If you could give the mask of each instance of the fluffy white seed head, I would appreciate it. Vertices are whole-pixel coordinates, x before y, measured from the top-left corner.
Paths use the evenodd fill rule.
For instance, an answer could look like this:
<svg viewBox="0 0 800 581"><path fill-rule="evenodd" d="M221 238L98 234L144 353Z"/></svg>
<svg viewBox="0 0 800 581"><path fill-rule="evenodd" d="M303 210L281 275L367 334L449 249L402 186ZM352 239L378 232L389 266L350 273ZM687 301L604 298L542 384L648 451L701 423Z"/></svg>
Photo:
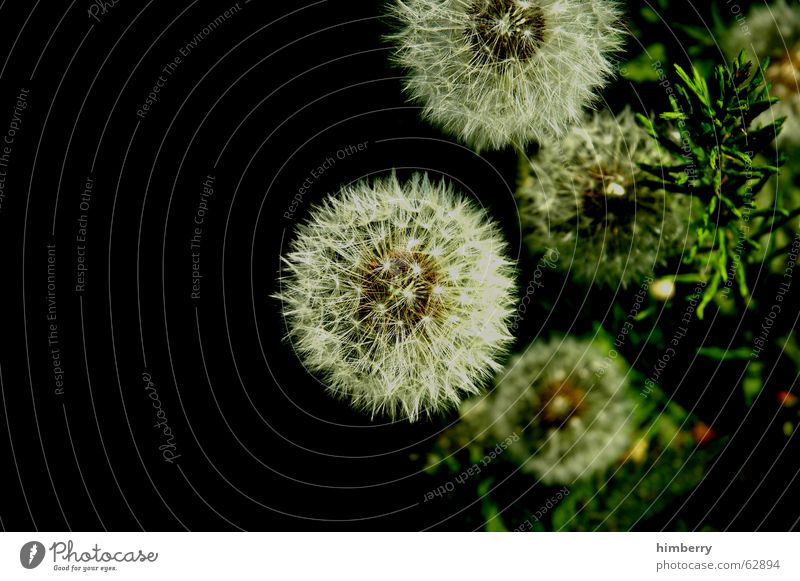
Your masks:
<svg viewBox="0 0 800 581"><path fill-rule="evenodd" d="M741 50L746 50L750 59L756 65L768 57L772 60L765 72L766 80L772 83L771 95L779 97L780 101L756 119L756 123L767 125L772 124L777 118L786 117L782 132L778 138L780 144L794 148L800 147L800 6L795 3L790 4L783 0L778 0L772 4L754 7L745 19L733 23L729 32L722 38L722 44L731 59L735 58Z"/></svg>
<svg viewBox="0 0 800 581"><path fill-rule="evenodd" d="M570 270L575 281L583 283L595 282L611 286L637 284L670 254L679 251L689 228L691 200L686 196L668 194L647 182L637 163L659 166L668 159L658 145L637 123L631 111L626 108L617 118L605 111L593 114L583 125L572 128L561 142L544 145L530 161L531 175L523 180L517 192L522 221L528 233L526 241L534 252L555 247L562 257L574 257L559 263Z"/></svg>
<svg viewBox="0 0 800 581"><path fill-rule="evenodd" d="M630 445L634 425L631 419L632 399L628 393L627 368L618 357L611 359L606 352L590 342L568 337L557 337L548 342L538 342L530 346L525 353L512 358L504 372L498 375L497 386L488 401L495 439L500 441L515 433L520 438L509 447L509 453L524 471L534 475L546 484L567 483L586 478L607 468L620 458Z"/></svg>
<svg viewBox="0 0 800 581"><path fill-rule="evenodd" d="M506 257L506 245L496 224L487 219L486 213L455 193L446 183L432 183L426 176L416 175L404 185L393 175L385 179L348 186L313 209L309 220L298 228L284 263L279 296L283 303L291 341L309 369L319 374L333 393L374 414L381 412L411 420L456 406L465 395L478 393L482 383L499 368L497 361L510 340L507 321L511 317L514 287L512 266Z"/></svg>
<svg viewBox="0 0 800 581"><path fill-rule="evenodd" d="M397 46L396 62L408 71L406 89L410 96L423 106L425 117L476 149L497 149L514 144L520 147L532 140L542 141L563 133L568 126L578 121L583 110L595 100L598 89L604 85L612 73L611 55L621 47L623 38L617 4L612 0L398 0L393 11L402 29L392 37Z"/></svg>

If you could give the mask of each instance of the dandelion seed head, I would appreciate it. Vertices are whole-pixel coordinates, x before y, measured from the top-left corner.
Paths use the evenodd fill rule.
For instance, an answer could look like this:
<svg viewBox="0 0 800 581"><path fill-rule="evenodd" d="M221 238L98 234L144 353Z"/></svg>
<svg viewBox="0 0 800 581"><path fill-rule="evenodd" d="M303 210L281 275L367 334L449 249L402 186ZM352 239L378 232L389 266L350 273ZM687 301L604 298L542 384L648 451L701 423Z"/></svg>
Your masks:
<svg viewBox="0 0 800 581"><path fill-rule="evenodd" d="M525 471L534 475L546 484L567 483L587 478L606 469L619 459L629 446L633 430L631 415L633 403L628 391L627 366L617 357L611 361L602 349L590 341L558 336L547 342L535 342L522 354L511 359L505 370L498 374L496 388L490 396L484 399L483 426L492 425L487 437L500 442L512 434L518 434L520 439L509 447L509 454ZM472 404L466 403L461 409L471 409Z"/></svg>
<svg viewBox="0 0 800 581"><path fill-rule="evenodd" d="M638 284L673 253L679 252L690 231L692 200L687 196L666 193L639 168L639 163L658 166L669 161L669 157L636 121L632 112L626 109L616 117L605 111L591 115L582 125L571 129L561 142L544 145L530 161L532 176L517 191L522 221L527 231L526 241L534 253L546 248L555 248L562 256L575 258L559 262L561 268L569 269L576 281L585 284L592 282L612 287Z"/></svg>
<svg viewBox="0 0 800 581"><path fill-rule="evenodd" d="M412 420L456 406L466 394L475 394L496 369L509 341L508 322L512 312L513 273L499 229L480 209L464 201L445 183L433 183L425 176L417 175L403 185L394 177L351 185L313 209L307 222L299 226L284 263L280 293L291 341L308 368L322 378L330 391L373 414L382 413ZM429 229L420 230L421 223L431 224ZM459 252L467 246L472 252Z"/></svg>
<svg viewBox="0 0 800 581"><path fill-rule="evenodd" d="M397 46L395 61L407 71L406 89L411 98L420 103L425 117L476 149L498 149L511 145L523 146L532 140L543 141L560 135L579 119L581 112L596 100L598 91L613 74L613 55L622 48L623 38L618 4L613 0L398 0L392 11L399 24L399 31L390 38Z"/></svg>

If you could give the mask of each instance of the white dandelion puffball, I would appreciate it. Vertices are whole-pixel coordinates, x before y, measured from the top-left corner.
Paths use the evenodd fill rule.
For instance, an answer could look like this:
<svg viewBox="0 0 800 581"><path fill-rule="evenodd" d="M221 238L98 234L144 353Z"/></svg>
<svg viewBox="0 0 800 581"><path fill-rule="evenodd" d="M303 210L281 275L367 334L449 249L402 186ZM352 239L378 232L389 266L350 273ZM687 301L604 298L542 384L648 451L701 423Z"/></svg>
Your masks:
<svg viewBox="0 0 800 581"><path fill-rule="evenodd" d="M522 147L531 140L542 141L563 133L568 126L578 121L583 110L595 101L597 92L613 74L611 55L621 48L623 36L617 4L611 0L398 0L392 10L401 30L391 37L397 48L395 61L408 72L405 86L409 95L424 108L424 116L478 151L485 148L498 149L511 145Z"/></svg>
<svg viewBox="0 0 800 581"><path fill-rule="evenodd" d="M567 484L603 471L620 459L631 443L633 424L631 419L632 399L628 392L627 367L618 356L612 359L607 353L591 343L568 336L532 344L525 353L514 357L500 376L490 404L495 422L493 428L495 438L499 441L514 433L520 438L509 446L508 452L524 472L533 474L545 484Z"/></svg>
<svg viewBox="0 0 800 581"><path fill-rule="evenodd" d="M507 325L513 309L513 265L506 257L506 244L497 225L488 219L485 212L455 193L448 184L431 182L427 176L417 174L404 185L393 175L385 179L348 186L313 209L308 221L297 228L296 237L284 259L280 293L291 341L309 369L321 375L330 391L374 415L379 412L411 420L458 405L464 395L479 393L481 384L499 368L497 361L511 339Z"/></svg>
<svg viewBox="0 0 800 581"><path fill-rule="evenodd" d="M753 7L747 18L732 24L730 30L722 39L722 44L731 59L735 58L741 50L746 50L749 58L756 65L769 56L771 62L765 71L766 80L772 84L771 95L781 99L755 121L764 125L772 124L777 118L786 117L782 132L777 139L780 144L795 148L800 146L800 7L796 2L790 5L784 0L778 0L772 4Z"/></svg>
<svg viewBox="0 0 800 581"><path fill-rule="evenodd" d="M680 251L690 230L691 197L665 192L639 168L638 162L658 166L668 161L666 154L636 121L632 112L626 108L617 118L605 111L593 114L584 125L572 128L560 143L543 146L530 161L531 174L520 183L517 193L522 222L527 231L526 241L533 252L554 247L562 257L574 257L560 262L561 268L569 268L575 281L586 284L592 282L613 287L638 284L670 255Z"/></svg>

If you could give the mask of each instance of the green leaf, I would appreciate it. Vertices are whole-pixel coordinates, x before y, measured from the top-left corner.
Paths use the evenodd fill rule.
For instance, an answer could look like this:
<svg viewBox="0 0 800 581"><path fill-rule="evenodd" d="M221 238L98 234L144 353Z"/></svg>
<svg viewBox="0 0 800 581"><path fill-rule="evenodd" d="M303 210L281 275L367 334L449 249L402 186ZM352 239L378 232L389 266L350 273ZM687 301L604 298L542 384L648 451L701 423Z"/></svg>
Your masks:
<svg viewBox="0 0 800 581"><path fill-rule="evenodd" d="M742 383L742 387L745 403L749 406L751 406L763 386L761 374L764 365L760 362L753 362L748 366L746 375Z"/></svg>
<svg viewBox="0 0 800 581"><path fill-rule="evenodd" d="M667 56L665 46L660 43L654 43L646 48L643 52L620 67L620 71L623 77L634 82L654 82L660 79L659 70L653 66L653 62L660 62L666 60Z"/></svg>
<svg viewBox="0 0 800 581"><path fill-rule="evenodd" d="M736 262L736 266L738 285L740 296L746 300L750 295L746 280L746 272L744 266L744 261L740 260Z"/></svg>
<svg viewBox="0 0 800 581"><path fill-rule="evenodd" d="M485 524L485 531L490 532L508 532L496 503L491 498L489 494L493 481L492 477L480 481L477 490L481 500L481 509Z"/></svg>
<svg viewBox="0 0 800 581"><path fill-rule="evenodd" d="M785 160L775 153L773 143L781 124L752 127L753 120L771 107L774 99L768 95L763 67L753 67L743 50L729 66L717 63L708 75L696 65L688 69L673 65L678 79L669 98L669 110L658 112L654 120L639 119L649 134L674 156L674 162L667 161L662 167L641 165L642 170L659 181L660 189L672 194L689 194L702 205L695 226L696 236L683 261L692 266L700 257L713 271L697 312L697 317L702 318L705 308L716 296L721 284L735 272L739 295L746 299L749 295L745 266L751 263L761 235L781 225L781 216L767 217L759 232L741 232L739 226L746 213L753 210L752 202ZM672 138L677 128L680 132L680 145ZM761 155L772 163L756 164Z"/></svg>
<svg viewBox="0 0 800 581"><path fill-rule="evenodd" d="M698 349L697 354L715 360L721 361L732 360L746 360L750 358L751 354L751 349L743 347L735 349L725 349L718 347L705 347Z"/></svg>
<svg viewBox="0 0 800 581"><path fill-rule="evenodd" d="M706 288L701 302L698 306L696 312L699 319L702 320L704 316L705 309L709 303L713 300L719 287L721 280L719 273L715 273L712 278L710 283Z"/></svg>

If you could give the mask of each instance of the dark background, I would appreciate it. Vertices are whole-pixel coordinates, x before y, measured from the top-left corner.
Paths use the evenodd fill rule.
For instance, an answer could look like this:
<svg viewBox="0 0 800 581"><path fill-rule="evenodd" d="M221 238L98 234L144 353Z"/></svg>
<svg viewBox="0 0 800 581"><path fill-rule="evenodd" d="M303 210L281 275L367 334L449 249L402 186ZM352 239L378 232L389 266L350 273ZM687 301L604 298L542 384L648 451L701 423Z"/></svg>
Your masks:
<svg viewBox="0 0 800 581"><path fill-rule="evenodd" d="M513 151L477 155L419 120L419 110L403 97L400 71L391 68L385 35L392 29L380 2L239 2L240 10L199 43L170 76L145 120L136 115L165 65L206 26L234 3L214 1L119 1L96 21L87 16L91 2L17 2L0 3L0 132L5 132L21 87L31 91L13 149L0 218L0 257L2 265L0 464L3 476L0 522L4 530L254 530L471 529L481 526L473 498L465 493L423 504L423 496L441 483L422 472L427 451L456 413L413 424L366 417L328 396L287 345L276 290L279 255L311 204L348 182L395 169L404 176L419 168L448 178L485 206L504 227L524 282L533 264L522 248L513 194L517 161ZM718 529L789 529L796 520L797 446L781 437L773 399L748 411L738 395L738 371L697 364L690 349L671 384L676 398L732 438L700 488L663 515L641 523L643 529L711 526ZM631 304L627 295L570 289L564 278L520 330L519 346L552 329L584 331L601 321L613 303ZM56 320L64 381L64 394L56 393L48 332L47 244L56 244ZM204 180L216 176L200 244L201 298L192 300L191 236ZM634 101L645 111L663 106L663 90L618 82L605 93L612 110ZM181 457L166 463L158 447L164 443L142 376L151 377ZM339 160L311 185L291 217L286 216L301 185L324 160L359 142L367 149ZM75 292L78 216L88 214L86 290ZM687 36L663 23L651 23L643 35L660 35L674 59L686 59ZM691 339L700 345L710 334L729 339L738 327L709 318ZM709 9L672 1L668 11L703 24ZM766 392L791 388L793 370L780 361ZM79 209L87 176L95 182L89 211ZM509 482L524 491L529 484Z"/></svg>

